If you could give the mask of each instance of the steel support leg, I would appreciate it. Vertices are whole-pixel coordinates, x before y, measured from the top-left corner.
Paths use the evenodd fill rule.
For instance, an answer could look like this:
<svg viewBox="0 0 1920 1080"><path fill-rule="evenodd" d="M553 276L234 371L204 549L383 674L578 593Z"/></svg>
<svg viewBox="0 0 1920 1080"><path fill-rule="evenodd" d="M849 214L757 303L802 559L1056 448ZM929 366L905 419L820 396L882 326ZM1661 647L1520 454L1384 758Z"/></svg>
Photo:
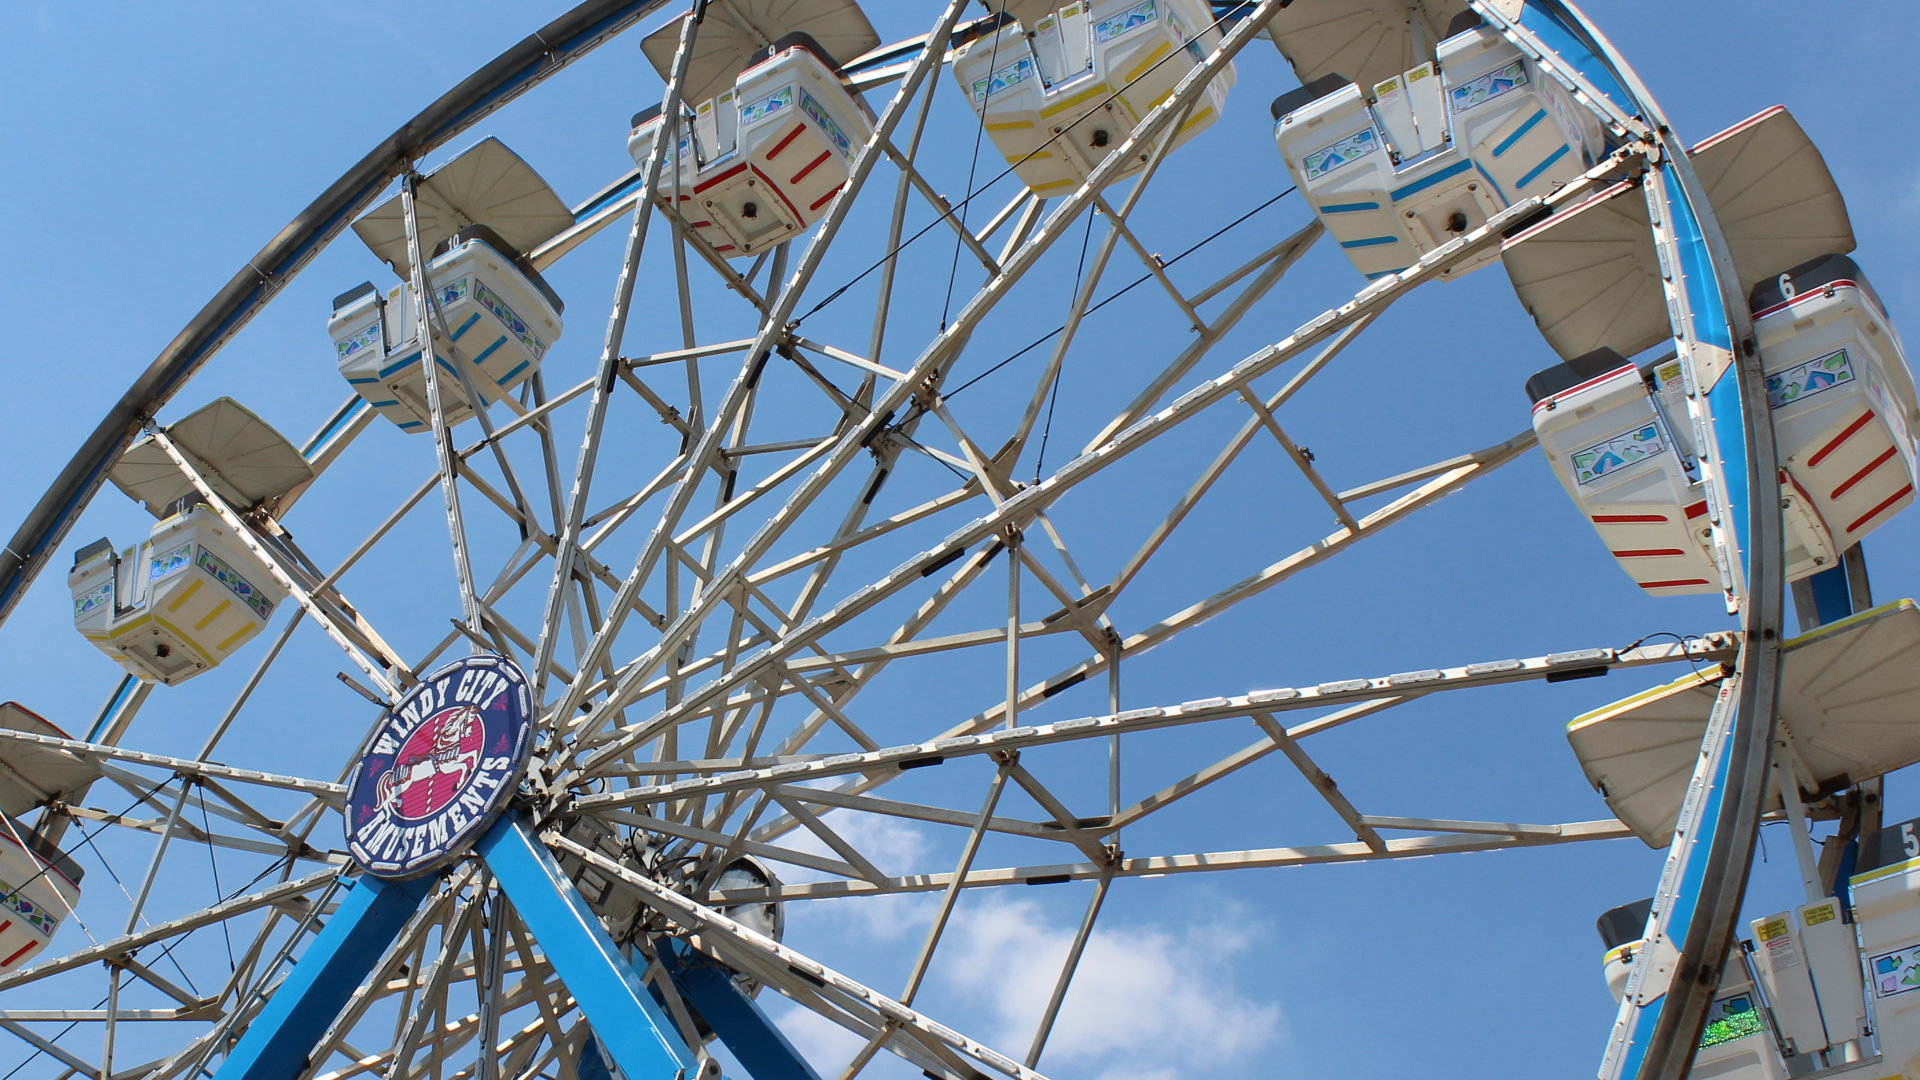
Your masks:
<svg viewBox="0 0 1920 1080"><path fill-rule="evenodd" d="M584 1037L578 1055L578 1062L576 1070L579 1080L625 1080L616 1075L607 1063L606 1057L596 1036L589 1028Z"/></svg>
<svg viewBox="0 0 1920 1080"><path fill-rule="evenodd" d="M659 962L689 1005L698 1013L754 1080L821 1080L808 1063L759 1007L734 983L732 971L701 955L680 939L662 938L658 941Z"/></svg>
<svg viewBox="0 0 1920 1080"><path fill-rule="evenodd" d="M1843 563L1793 583L1792 590L1801 631L1805 632L1851 615L1856 610L1851 593L1849 567Z"/></svg>
<svg viewBox="0 0 1920 1080"><path fill-rule="evenodd" d="M431 876L404 882L388 882L363 874L342 894L338 908L268 1000L217 1072L217 1080L291 1080L304 1071L316 1043L439 879Z"/></svg>
<svg viewBox="0 0 1920 1080"><path fill-rule="evenodd" d="M695 1059L673 1026L573 884L517 815L509 812L481 838L476 849L593 1028L593 1034L628 1080L669 1080L677 1074L691 1077Z"/></svg>

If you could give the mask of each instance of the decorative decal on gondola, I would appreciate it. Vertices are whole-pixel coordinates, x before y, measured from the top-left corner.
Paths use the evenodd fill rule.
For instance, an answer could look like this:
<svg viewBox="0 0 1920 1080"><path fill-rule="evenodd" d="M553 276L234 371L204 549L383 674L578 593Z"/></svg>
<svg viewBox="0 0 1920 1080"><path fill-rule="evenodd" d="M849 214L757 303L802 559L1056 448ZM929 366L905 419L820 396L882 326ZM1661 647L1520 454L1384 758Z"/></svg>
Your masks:
<svg viewBox="0 0 1920 1080"><path fill-rule="evenodd" d="M975 80L972 86L972 98L977 103L984 102L992 95L1004 92L1012 87L1033 77L1037 71L1031 57L1023 57L986 76Z"/></svg>
<svg viewBox="0 0 1920 1080"><path fill-rule="evenodd" d="M1517 60L1505 67L1477 78L1451 89L1450 98L1452 109L1457 113L1480 105L1528 83L1528 76L1523 61Z"/></svg>
<svg viewBox="0 0 1920 1080"><path fill-rule="evenodd" d="M1198 36L1189 37L1175 12L1168 11L1168 26L1175 39L1184 43L1184 47L1192 60L1197 64L1205 61L1207 53Z"/></svg>
<svg viewBox="0 0 1920 1080"><path fill-rule="evenodd" d="M822 105L802 89L800 96L801 108L819 127L824 135L833 143L843 157L851 157L851 145L848 138Z"/></svg>
<svg viewBox="0 0 1920 1080"><path fill-rule="evenodd" d="M536 361L543 356L546 345L514 311L498 296L483 284L476 283L475 300L490 312L529 349Z"/></svg>
<svg viewBox="0 0 1920 1080"><path fill-rule="evenodd" d="M1585 485L1664 451L1665 445L1657 426L1649 424L1615 436L1572 454L1576 484Z"/></svg>
<svg viewBox="0 0 1920 1080"><path fill-rule="evenodd" d="M224 561L203 546L199 551L197 564L230 590L261 618L269 618L275 605L268 600L248 581Z"/></svg>
<svg viewBox="0 0 1920 1080"><path fill-rule="evenodd" d="M336 343L337 359L343 360L364 349L372 347L376 342L382 342L381 325L377 320L358 332Z"/></svg>
<svg viewBox="0 0 1920 1080"><path fill-rule="evenodd" d="M80 617L110 602L114 585L110 580L75 598L75 616Z"/></svg>
<svg viewBox="0 0 1920 1080"><path fill-rule="evenodd" d="M1378 150L1381 143L1374 129L1369 127L1337 142L1307 155L1305 162L1307 178L1312 180L1342 165Z"/></svg>
<svg viewBox="0 0 1920 1080"><path fill-rule="evenodd" d="M453 861L498 816L516 787L530 748L530 695L524 675L511 661L499 656L475 656L432 672L390 711L375 730L350 778L346 810L346 836L349 853L367 872L381 878L402 879L437 870Z"/></svg>
<svg viewBox="0 0 1920 1080"><path fill-rule="evenodd" d="M60 921L55 914L36 904L21 891L6 883L0 881L0 905L35 931L49 938L56 932Z"/></svg>
<svg viewBox="0 0 1920 1080"><path fill-rule="evenodd" d="M740 116L740 126L747 126L757 122L792 104L792 86L788 85L781 88L741 107Z"/></svg>
<svg viewBox="0 0 1920 1080"><path fill-rule="evenodd" d="M1753 1004L1753 995L1749 992L1742 992L1714 1002L1697 1047L1702 1049L1758 1034L1764 1030L1760 1016Z"/></svg>
<svg viewBox="0 0 1920 1080"><path fill-rule="evenodd" d="M1149 24L1157 19L1156 0L1144 0L1132 8L1095 23L1093 30L1095 43L1103 43L1121 35Z"/></svg>
<svg viewBox="0 0 1920 1080"><path fill-rule="evenodd" d="M1854 375L1847 350L1840 349L1767 377L1768 407L1775 409L1791 404L1839 385L1853 381Z"/></svg>
<svg viewBox="0 0 1920 1080"><path fill-rule="evenodd" d="M1920 989L1920 942L1902 948L1870 957L1868 963L1875 998L1885 998Z"/></svg>
<svg viewBox="0 0 1920 1080"><path fill-rule="evenodd" d="M188 566L192 557L193 545L188 542L164 554L155 557L149 572L149 581L157 581Z"/></svg>

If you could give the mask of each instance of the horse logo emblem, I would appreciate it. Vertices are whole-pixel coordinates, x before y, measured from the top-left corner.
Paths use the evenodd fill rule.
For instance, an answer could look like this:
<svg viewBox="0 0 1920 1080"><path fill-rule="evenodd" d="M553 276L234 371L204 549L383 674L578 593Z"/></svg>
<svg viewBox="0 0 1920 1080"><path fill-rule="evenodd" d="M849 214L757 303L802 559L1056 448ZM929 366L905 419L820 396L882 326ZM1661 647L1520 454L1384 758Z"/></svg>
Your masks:
<svg viewBox="0 0 1920 1080"><path fill-rule="evenodd" d="M480 764L483 725L478 709L472 705L460 705L435 715L413 733L390 768L380 776L376 790L379 805L405 818L420 819L450 804Z"/></svg>
<svg viewBox="0 0 1920 1080"><path fill-rule="evenodd" d="M495 656L475 656L441 668L426 677L380 720L353 772L348 791L347 836L349 853L369 874L388 879L409 878L441 868L456 859L502 811L515 790L530 748L529 693L524 676L510 660Z"/></svg>

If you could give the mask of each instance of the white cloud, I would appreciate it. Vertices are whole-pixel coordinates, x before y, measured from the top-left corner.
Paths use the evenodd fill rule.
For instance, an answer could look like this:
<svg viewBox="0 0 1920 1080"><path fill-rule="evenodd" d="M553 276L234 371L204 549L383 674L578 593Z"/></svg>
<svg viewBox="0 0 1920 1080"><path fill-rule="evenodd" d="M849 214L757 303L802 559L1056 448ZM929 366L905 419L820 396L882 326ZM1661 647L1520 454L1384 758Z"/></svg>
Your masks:
<svg viewBox="0 0 1920 1080"><path fill-rule="evenodd" d="M1049 1040L1041 1070L1054 1075L1092 1075L1107 1080L1170 1080L1174 1074L1235 1064L1276 1041L1283 1034L1279 1003L1244 994L1234 986L1234 961L1252 942L1247 933L1219 921L1179 929L1111 923L1095 928ZM936 976L989 1018L986 1035L996 1046L1017 1056L1027 1048L1069 949L1075 927L1050 921L1035 901L995 899L957 914L953 937L936 962Z"/></svg>
<svg viewBox="0 0 1920 1080"><path fill-rule="evenodd" d="M920 869L928 853L928 840L923 830L900 819L883 815L845 811L839 811L823 816L823 821L885 872L892 874L912 873Z"/></svg>
<svg viewBox="0 0 1920 1080"><path fill-rule="evenodd" d="M789 916L835 923L854 937L876 943L897 943L911 939L916 942L930 927L937 904L937 898L929 894L893 894L810 901L799 907L788 906Z"/></svg>
<svg viewBox="0 0 1920 1080"><path fill-rule="evenodd" d="M928 839L921 829L903 820L884 815L835 809L822 815L820 821L886 874L895 875L912 873L919 870L928 853ZM819 836L803 827L797 827L778 842L788 849L834 859L841 858ZM830 875L783 864L780 874L784 880L826 880Z"/></svg>
<svg viewBox="0 0 1920 1080"><path fill-rule="evenodd" d="M775 1017L776 1024L819 1074L825 1078L837 1075L865 1043L862 1038L828 1019L801 1006L791 1005Z"/></svg>
<svg viewBox="0 0 1920 1080"><path fill-rule="evenodd" d="M930 894L891 894L806 902L788 907L789 918L832 920L872 941L894 942L922 934L930 924L936 901ZM847 811L835 811L823 816L821 821L887 875L903 875L924 871L929 851L926 833L910 823L889 816ZM840 858L816 835L803 829L784 838L784 847L830 858ZM784 880L805 881L830 880L831 875L784 865L779 872Z"/></svg>
<svg viewBox="0 0 1920 1080"><path fill-rule="evenodd" d="M1253 920L1216 904L1217 913L1201 922L1127 923L1110 914L1095 927L1049 1040L1040 1071L1062 1080L1176 1080L1195 1071L1238 1067L1285 1036L1280 1002L1237 986L1239 960L1263 953ZM1020 1059L1030 1043L1078 927L1027 898L1010 898L991 890L969 894L957 909L934 960L924 998L938 1019ZM800 936L843 971L868 965L832 952L849 947L891 957L900 974L931 922L940 897L936 892L808 902L789 906L788 915L814 927ZM913 823L877 815L836 811L825 821L889 875L932 870L929 837ZM796 1006L780 1016L779 1023L824 1077L836 1074L861 1046L859 1037ZM787 846L829 855L831 850L812 835L787 836ZM891 1055L882 1054L865 1076L886 1076ZM875 984L887 993L899 987Z"/></svg>

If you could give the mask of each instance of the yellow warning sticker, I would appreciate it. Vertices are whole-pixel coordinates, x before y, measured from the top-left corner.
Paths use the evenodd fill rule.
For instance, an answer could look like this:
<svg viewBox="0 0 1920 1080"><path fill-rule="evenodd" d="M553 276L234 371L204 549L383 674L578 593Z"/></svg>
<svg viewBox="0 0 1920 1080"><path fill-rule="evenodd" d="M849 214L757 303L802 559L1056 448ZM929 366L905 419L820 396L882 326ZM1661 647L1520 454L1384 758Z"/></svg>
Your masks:
<svg viewBox="0 0 1920 1080"><path fill-rule="evenodd" d="M1762 923L1756 928L1756 936L1763 942L1769 942L1787 935L1789 931L1788 922L1783 918L1775 918Z"/></svg>
<svg viewBox="0 0 1920 1080"><path fill-rule="evenodd" d="M1805 924L1809 927L1837 919L1837 904L1830 902L1820 906L1807 909L1801 913Z"/></svg>

